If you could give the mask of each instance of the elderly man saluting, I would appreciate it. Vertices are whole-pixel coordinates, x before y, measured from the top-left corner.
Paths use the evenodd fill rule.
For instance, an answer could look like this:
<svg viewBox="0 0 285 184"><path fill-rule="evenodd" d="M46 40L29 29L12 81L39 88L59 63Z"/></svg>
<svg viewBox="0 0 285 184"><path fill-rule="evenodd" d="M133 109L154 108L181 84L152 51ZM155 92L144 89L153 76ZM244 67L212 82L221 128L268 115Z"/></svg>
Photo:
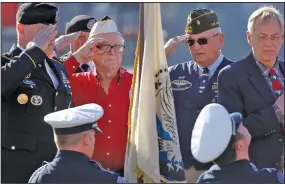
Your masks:
<svg viewBox="0 0 285 184"><path fill-rule="evenodd" d="M104 131L104 135L95 135L98 142L96 146L96 150L91 158L98 161L106 168L123 174L124 161L127 138L128 126L128 110L130 101L129 96L132 80L132 75L120 67L122 62L122 56L125 48L124 44L124 40L115 23L109 17L105 17L100 21L96 22L91 31L88 41L77 51L72 54L72 56L67 59L64 64L68 72L72 88L74 104L76 106L89 103L96 103L102 106L105 112L103 117L99 121L102 125L102 130ZM85 63L93 59L97 70L89 72L74 74L75 71L81 63Z"/></svg>

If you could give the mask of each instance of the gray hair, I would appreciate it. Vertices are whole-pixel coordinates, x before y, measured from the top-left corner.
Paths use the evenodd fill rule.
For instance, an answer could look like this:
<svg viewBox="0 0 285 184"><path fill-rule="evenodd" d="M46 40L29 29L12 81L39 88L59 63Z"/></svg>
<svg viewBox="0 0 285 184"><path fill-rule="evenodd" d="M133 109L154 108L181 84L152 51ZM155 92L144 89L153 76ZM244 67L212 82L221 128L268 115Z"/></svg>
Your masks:
<svg viewBox="0 0 285 184"><path fill-rule="evenodd" d="M271 6L264 6L258 9L252 13L248 20L248 26L247 24L248 32L252 33L257 19L260 19L262 23L271 19L272 18L276 18L279 23L283 33L284 29L284 19L282 15L279 10L278 10L274 7L270 5Z"/></svg>

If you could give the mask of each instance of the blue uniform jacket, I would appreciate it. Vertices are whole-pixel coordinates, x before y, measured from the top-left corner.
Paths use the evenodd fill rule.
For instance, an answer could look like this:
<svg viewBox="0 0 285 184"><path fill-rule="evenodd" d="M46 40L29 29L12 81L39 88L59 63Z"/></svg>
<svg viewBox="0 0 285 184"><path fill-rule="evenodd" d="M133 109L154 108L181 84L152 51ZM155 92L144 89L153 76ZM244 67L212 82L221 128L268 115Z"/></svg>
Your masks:
<svg viewBox="0 0 285 184"><path fill-rule="evenodd" d="M29 181L29 183L68 183L72 182L73 183L127 183L125 179L121 177L117 174L111 171L106 170L98 163L89 159L88 156L82 153L74 151L61 150L57 152L57 154L53 161L44 165L34 172Z"/></svg>

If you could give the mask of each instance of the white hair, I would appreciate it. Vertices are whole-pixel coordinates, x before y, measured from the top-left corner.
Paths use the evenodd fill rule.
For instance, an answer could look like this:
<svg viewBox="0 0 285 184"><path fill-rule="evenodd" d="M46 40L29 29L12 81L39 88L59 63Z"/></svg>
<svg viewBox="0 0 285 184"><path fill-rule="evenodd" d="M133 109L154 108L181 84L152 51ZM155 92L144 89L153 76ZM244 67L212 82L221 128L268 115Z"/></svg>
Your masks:
<svg viewBox="0 0 285 184"><path fill-rule="evenodd" d="M269 19L274 18L278 21L282 30L283 33L284 29L284 19L282 15L279 10L278 10L274 7L270 5L271 6L264 6L258 9L252 13L248 20L248 24L247 26L248 32L252 33L257 20L258 19L260 19L262 23L269 20Z"/></svg>

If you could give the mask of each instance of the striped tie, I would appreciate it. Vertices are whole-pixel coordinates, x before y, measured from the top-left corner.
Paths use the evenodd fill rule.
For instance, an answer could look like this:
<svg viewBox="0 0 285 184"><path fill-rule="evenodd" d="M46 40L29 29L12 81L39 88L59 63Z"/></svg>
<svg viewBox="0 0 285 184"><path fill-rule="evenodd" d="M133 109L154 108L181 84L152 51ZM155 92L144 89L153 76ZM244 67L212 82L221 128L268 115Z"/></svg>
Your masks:
<svg viewBox="0 0 285 184"><path fill-rule="evenodd" d="M272 68L271 68L268 75L269 75L269 76L272 86L274 92L276 97L280 96L283 93L284 89L283 85L281 80L279 80L275 70Z"/></svg>
<svg viewBox="0 0 285 184"><path fill-rule="evenodd" d="M199 85L200 83L199 88L199 93L201 94L207 85L207 84L209 80L209 70L206 66L205 69L204 67L201 75L199 79Z"/></svg>

